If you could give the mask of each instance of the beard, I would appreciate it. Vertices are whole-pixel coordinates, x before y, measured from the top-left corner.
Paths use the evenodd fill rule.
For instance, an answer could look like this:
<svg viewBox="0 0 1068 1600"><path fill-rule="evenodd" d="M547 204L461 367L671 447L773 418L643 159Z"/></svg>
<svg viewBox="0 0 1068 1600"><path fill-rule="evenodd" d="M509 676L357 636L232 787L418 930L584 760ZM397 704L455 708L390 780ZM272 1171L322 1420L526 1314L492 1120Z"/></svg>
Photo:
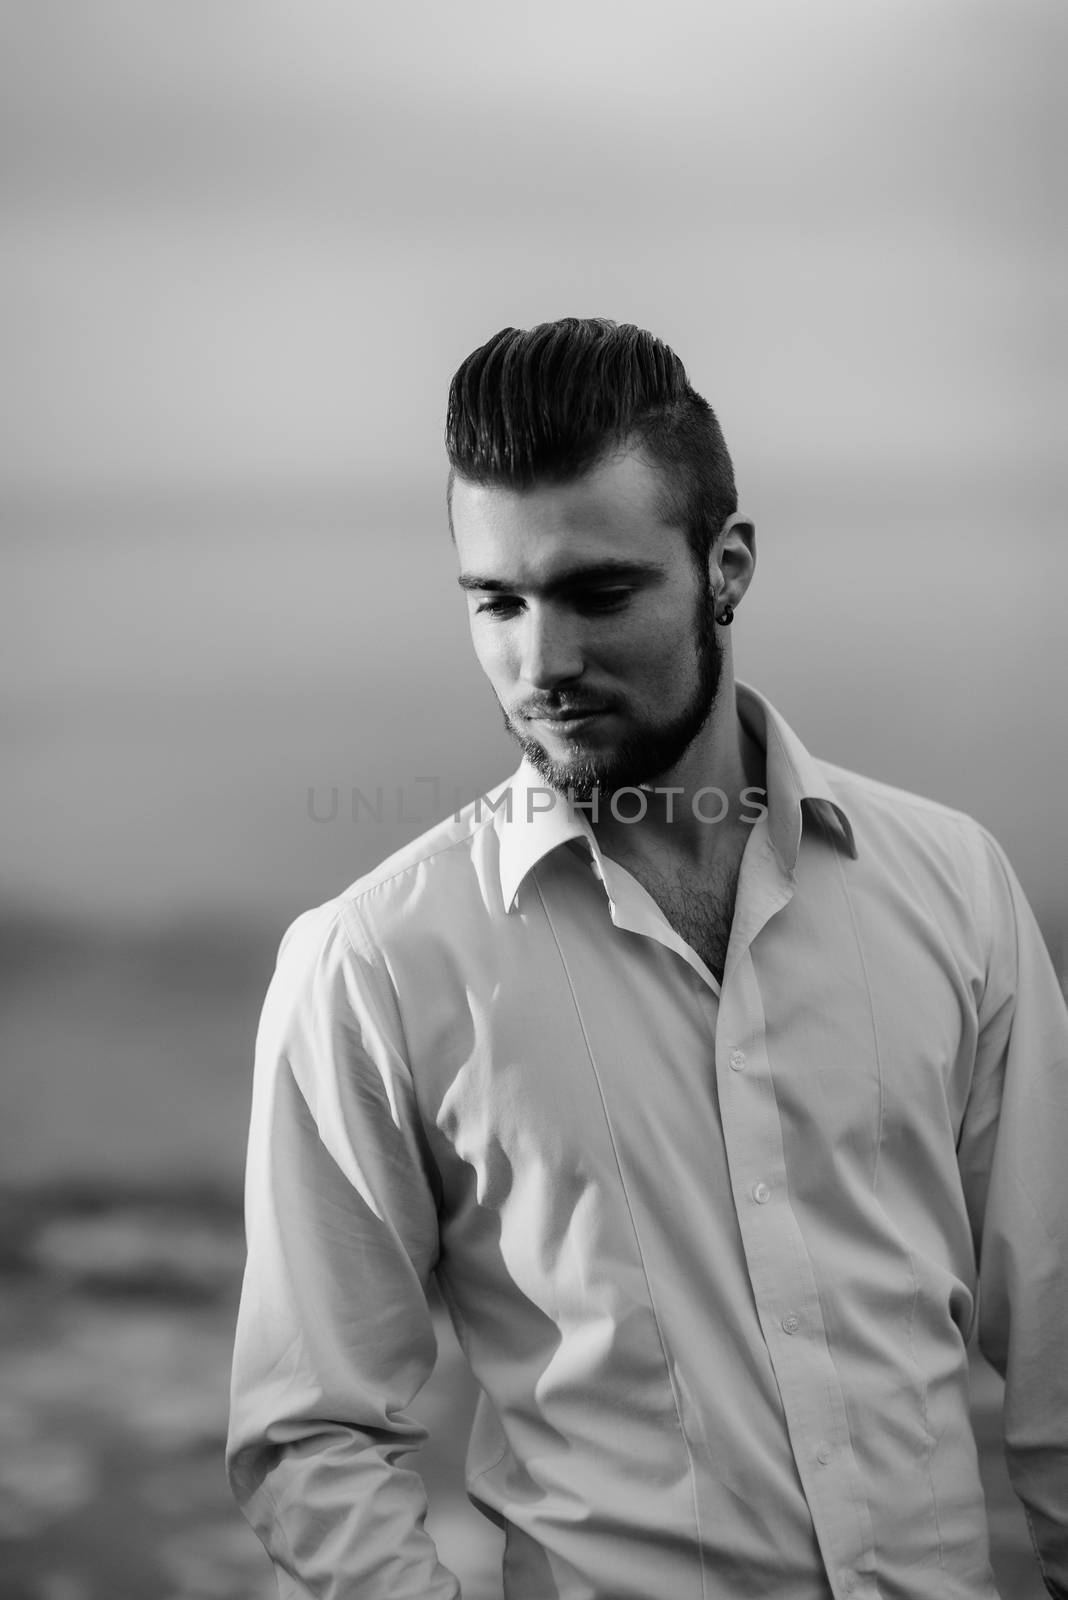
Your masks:
<svg viewBox="0 0 1068 1600"><path fill-rule="evenodd" d="M611 749L600 754L578 755L573 759L554 760L540 742L521 733L504 711L506 730L519 744L532 767L554 791L587 802L595 792L608 796L622 789L649 785L676 765L708 721L717 696L722 673L723 650L717 638L713 621L711 588L705 572L702 592L699 596L694 629L698 676L694 691L683 709L667 722L640 721Z"/></svg>

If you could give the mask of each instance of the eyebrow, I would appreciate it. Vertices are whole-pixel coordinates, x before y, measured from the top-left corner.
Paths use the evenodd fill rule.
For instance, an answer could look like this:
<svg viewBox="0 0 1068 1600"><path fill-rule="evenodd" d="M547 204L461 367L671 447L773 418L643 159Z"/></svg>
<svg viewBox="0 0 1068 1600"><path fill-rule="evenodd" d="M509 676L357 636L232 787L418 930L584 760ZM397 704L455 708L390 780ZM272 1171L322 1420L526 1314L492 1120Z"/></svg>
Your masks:
<svg viewBox="0 0 1068 1600"><path fill-rule="evenodd" d="M461 574L457 580L460 587L466 591L515 594L521 591L548 598L576 588L608 581L623 582L662 577L665 569L659 563L630 561L614 558L606 558L597 562L570 568L541 585L511 584L489 575Z"/></svg>

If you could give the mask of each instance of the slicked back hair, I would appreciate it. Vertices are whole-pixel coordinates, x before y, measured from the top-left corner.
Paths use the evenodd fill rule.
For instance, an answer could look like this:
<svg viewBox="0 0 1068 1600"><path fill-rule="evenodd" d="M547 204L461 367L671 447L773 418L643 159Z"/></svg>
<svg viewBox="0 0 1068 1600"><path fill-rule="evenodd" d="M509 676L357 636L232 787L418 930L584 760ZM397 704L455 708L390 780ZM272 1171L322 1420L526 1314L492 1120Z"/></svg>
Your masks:
<svg viewBox="0 0 1068 1600"><path fill-rule="evenodd" d="M637 446L664 477L663 520L683 528L698 569L705 570L709 549L725 519L738 509L732 463L713 409L690 385L682 361L664 342L642 328L605 319L567 318L526 329L504 328L466 358L451 381L445 440L451 469L448 494L450 513L454 475L472 483L518 489L577 480L613 451Z"/></svg>

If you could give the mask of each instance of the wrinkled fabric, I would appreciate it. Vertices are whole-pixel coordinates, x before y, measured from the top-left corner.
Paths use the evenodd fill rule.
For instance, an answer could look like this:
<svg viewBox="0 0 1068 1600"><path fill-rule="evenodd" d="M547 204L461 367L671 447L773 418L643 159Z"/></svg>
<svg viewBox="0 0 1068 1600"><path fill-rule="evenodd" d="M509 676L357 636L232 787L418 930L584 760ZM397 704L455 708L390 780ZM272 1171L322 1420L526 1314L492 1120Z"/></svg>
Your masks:
<svg viewBox="0 0 1068 1600"><path fill-rule="evenodd" d="M1063 1243L1068 1236L1068 1017L1034 917L999 846L974 820L814 759L765 699L739 685L739 715L766 752L768 804L747 839L722 984L674 931L636 879L599 849L585 816L547 798L530 769L416 841L333 900L300 916L285 935L258 1034L247 1178L248 1261L236 1340L228 1462L234 1491L293 1600L454 1600L460 1590L424 1531L425 1495L411 1454L422 1438L407 1409L432 1369L436 1345L425 1293L434 1273L482 1394L466 1462L471 1499L506 1530L506 1600L933 1600L986 1600L996 1595L969 1403L966 1343L976 1320L981 1348L1006 1379L1006 1453L1052 1592L1068 1590L1068 1311Z"/></svg>

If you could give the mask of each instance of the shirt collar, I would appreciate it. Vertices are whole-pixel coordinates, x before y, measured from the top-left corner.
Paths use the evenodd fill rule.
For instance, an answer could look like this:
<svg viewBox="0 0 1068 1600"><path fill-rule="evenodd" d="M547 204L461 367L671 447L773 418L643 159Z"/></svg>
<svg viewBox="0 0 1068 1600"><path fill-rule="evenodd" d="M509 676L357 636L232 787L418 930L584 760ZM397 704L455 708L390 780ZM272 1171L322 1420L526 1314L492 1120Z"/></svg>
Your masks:
<svg viewBox="0 0 1068 1600"><path fill-rule="evenodd" d="M806 810L838 837L853 857L857 853L851 824L819 763L766 699L747 684L735 682L738 714L749 735L765 753L769 838L786 871L795 871ZM599 876L603 876L602 853L585 814L551 789L525 758L513 778L494 793L493 820L498 833L500 882L505 908L512 909L518 889L535 866L550 852L574 840L585 841Z"/></svg>
<svg viewBox="0 0 1068 1600"><path fill-rule="evenodd" d="M502 895L506 909L511 909L520 886L539 861L556 848L573 840L586 840L594 863L600 868L601 852L589 823L583 813L569 804L566 797L555 792L524 758L514 777L497 794L494 807L494 822L499 838L499 866Z"/></svg>
<svg viewBox="0 0 1068 1600"><path fill-rule="evenodd" d="M791 874L795 871L806 810L838 836L851 856L858 855L850 819L834 792L822 766L765 697L747 684L736 682L736 694L739 717L749 734L765 753L769 837L784 867Z"/></svg>

